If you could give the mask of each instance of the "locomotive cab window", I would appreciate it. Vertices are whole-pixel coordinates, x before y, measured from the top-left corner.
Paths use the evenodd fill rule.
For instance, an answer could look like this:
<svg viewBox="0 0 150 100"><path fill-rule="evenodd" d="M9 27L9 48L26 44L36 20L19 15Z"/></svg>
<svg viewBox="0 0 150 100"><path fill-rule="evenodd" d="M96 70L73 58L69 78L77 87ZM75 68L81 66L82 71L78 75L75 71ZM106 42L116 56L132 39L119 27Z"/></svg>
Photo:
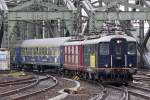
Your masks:
<svg viewBox="0 0 150 100"><path fill-rule="evenodd" d="M136 54L136 44L137 43L131 42L129 43L128 44L128 54L132 54L130 55L135 54Z"/></svg>
<svg viewBox="0 0 150 100"><path fill-rule="evenodd" d="M121 55L122 53L122 49L121 45L117 44L116 46L115 44L115 54L117 55Z"/></svg>
<svg viewBox="0 0 150 100"><path fill-rule="evenodd" d="M92 54L93 56L94 52L94 45L90 45L90 54Z"/></svg>
<svg viewBox="0 0 150 100"><path fill-rule="evenodd" d="M109 55L109 43L100 43L100 48L99 49L100 55Z"/></svg>

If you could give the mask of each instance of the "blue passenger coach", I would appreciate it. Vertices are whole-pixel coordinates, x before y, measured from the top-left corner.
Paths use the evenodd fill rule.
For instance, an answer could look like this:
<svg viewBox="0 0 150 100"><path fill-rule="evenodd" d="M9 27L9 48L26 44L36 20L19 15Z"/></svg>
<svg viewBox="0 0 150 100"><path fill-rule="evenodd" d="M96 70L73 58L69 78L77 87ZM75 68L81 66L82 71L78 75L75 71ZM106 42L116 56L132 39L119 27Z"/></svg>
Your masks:
<svg viewBox="0 0 150 100"><path fill-rule="evenodd" d="M63 43L69 39L69 37L62 37L60 38L52 38L42 39L38 39L24 40L21 44L21 45L16 48L15 47L15 52L16 56L15 54L14 59L15 61L14 62L18 64L19 66L19 64L24 67L28 67L24 65L28 65L29 70L30 69L34 67L38 67L39 70L43 69L47 67L57 66L58 68L60 65L61 60L60 57L61 57L60 52L60 48ZM47 66L48 65L50 66Z"/></svg>

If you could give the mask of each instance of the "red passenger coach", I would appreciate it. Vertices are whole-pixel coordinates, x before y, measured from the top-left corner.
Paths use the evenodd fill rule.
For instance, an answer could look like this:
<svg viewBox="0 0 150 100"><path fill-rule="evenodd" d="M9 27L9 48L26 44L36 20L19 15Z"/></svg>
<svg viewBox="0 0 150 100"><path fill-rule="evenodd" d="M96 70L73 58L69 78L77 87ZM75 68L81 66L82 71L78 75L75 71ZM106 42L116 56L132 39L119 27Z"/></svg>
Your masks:
<svg viewBox="0 0 150 100"><path fill-rule="evenodd" d="M83 64L83 59L82 61L83 58L81 41L74 41L72 42L66 42L64 45L64 67L65 69L74 70L83 70L84 69Z"/></svg>

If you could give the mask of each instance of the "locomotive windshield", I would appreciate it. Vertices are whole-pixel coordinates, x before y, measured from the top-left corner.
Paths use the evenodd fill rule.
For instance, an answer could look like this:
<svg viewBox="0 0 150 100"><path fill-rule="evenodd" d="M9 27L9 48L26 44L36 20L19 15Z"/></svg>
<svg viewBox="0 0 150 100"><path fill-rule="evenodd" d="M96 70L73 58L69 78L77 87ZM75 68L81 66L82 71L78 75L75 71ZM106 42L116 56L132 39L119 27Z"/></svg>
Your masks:
<svg viewBox="0 0 150 100"><path fill-rule="evenodd" d="M122 48L120 44L116 44L118 45L115 45L115 51L116 55L121 55L122 53Z"/></svg>
<svg viewBox="0 0 150 100"><path fill-rule="evenodd" d="M131 42L133 43L128 43L128 54L136 54L136 43L135 43Z"/></svg>
<svg viewBox="0 0 150 100"><path fill-rule="evenodd" d="M101 43L100 46L100 50L99 48L100 52L100 55L109 55L109 43Z"/></svg>

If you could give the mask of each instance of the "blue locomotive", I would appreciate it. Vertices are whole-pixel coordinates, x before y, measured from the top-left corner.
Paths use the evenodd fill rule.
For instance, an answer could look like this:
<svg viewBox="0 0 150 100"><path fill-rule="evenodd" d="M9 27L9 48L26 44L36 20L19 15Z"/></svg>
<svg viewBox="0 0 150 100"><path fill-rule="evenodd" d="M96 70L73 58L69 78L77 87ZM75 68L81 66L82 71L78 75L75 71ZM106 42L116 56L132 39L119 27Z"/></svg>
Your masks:
<svg viewBox="0 0 150 100"><path fill-rule="evenodd" d="M39 70L43 70L47 68L62 69L66 73L74 73L82 76L86 78L110 81L125 82L131 81L132 79L132 75L136 72L137 62L137 45L136 40L132 37L125 35L107 35L109 36L105 36L93 39L89 39L73 40L72 42L71 37L50 38L44 39L37 39L27 40L23 41L20 45L14 48L13 50L16 54L12 57L13 59L13 63L21 67L24 66L33 69L35 68Z"/></svg>

